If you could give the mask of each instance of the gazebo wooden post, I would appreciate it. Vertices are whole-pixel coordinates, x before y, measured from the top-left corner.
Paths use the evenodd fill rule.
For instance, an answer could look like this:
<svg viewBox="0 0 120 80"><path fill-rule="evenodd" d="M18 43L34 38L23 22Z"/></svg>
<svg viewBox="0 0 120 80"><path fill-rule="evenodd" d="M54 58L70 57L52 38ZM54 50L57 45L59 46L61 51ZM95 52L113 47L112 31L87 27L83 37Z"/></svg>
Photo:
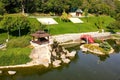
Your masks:
<svg viewBox="0 0 120 80"><path fill-rule="evenodd" d="M49 42L49 35L48 37L48 44Z"/></svg>
<svg viewBox="0 0 120 80"><path fill-rule="evenodd" d="M33 35L33 41L35 41L35 37Z"/></svg>

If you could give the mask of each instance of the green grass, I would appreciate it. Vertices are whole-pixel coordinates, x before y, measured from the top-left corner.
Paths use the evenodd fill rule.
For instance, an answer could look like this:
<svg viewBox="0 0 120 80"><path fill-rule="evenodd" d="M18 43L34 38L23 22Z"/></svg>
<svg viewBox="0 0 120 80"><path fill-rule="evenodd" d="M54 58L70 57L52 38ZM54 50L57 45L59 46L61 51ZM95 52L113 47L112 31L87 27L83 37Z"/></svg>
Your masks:
<svg viewBox="0 0 120 80"><path fill-rule="evenodd" d="M9 16L14 17L18 16L16 17L21 17L25 16L21 13L16 13L12 14L6 14L3 16Z"/></svg>
<svg viewBox="0 0 120 80"><path fill-rule="evenodd" d="M28 19L30 23L34 23L34 26L32 27L39 26L40 28L40 22L38 22L36 18L28 18Z"/></svg>
<svg viewBox="0 0 120 80"><path fill-rule="evenodd" d="M7 33L4 33L0 34L0 44L1 44L5 43L7 38L8 38Z"/></svg>
<svg viewBox="0 0 120 80"><path fill-rule="evenodd" d="M11 65L24 64L30 61L31 59L29 57L31 50L30 48L9 48L6 50L0 50L0 66L6 66Z"/></svg>
<svg viewBox="0 0 120 80"><path fill-rule="evenodd" d="M12 65L23 64L29 62L31 59L30 60L29 56L31 52L31 49L30 48L22 47L20 47L29 43L29 36L18 37L10 36L9 44L6 45L8 45L6 49L7 50L0 50L0 66L5 66ZM2 44L6 42L5 40L6 40L8 36L7 33L1 33L0 36L0 43ZM19 47L16 47L16 44L18 46L19 44Z"/></svg>
<svg viewBox="0 0 120 80"><path fill-rule="evenodd" d="M38 19L34 18L28 18L28 20L30 24L30 29L31 33L33 33L41 29L41 23L36 20Z"/></svg>
<svg viewBox="0 0 120 80"><path fill-rule="evenodd" d="M75 24L71 22L66 22L60 21L60 19L59 18L55 18L55 20L60 24L52 25L47 26L47 27L50 31L50 34L55 35L59 34L72 33L76 33L89 32L96 31L100 30L95 26L95 22L96 23L99 21L97 20L104 21L104 24L101 25L103 29L107 29L106 26L110 24L109 23L114 21L114 19L108 16L102 16L98 17L89 17L88 19L88 23L86 18L82 18L80 19L84 21L84 23L81 23ZM31 51L31 49L27 48L13 48L9 47L9 48L6 49L8 50L0 50L0 66L11 65L22 64L26 63L30 61L30 58L28 57ZM29 18L29 20L32 24L34 26L32 27L37 26L37 28L33 30L33 32L38 29L39 29L40 25L39 27L40 23L34 18ZM0 36L0 43L4 43L7 38L7 33L1 33ZM15 37L11 36L10 35L10 40L15 39L16 39ZM15 15L10 15L13 16Z"/></svg>
<svg viewBox="0 0 120 80"><path fill-rule="evenodd" d="M50 34L55 35L59 34L72 33L78 33L87 32L98 31L99 29L95 26L96 25L94 24L99 22L97 21L104 22L103 25L101 22L101 28L105 29L106 30L108 29L106 28L109 24L110 23L114 21L114 19L108 16L102 16L98 17L92 16L94 17L88 17L88 23L86 18L82 18L80 19L84 21L84 23L77 23L77 24L70 22L66 22L60 21L60 19L59 18L55 18L55 19L58 23L59 24L51 25L50 25L46 27L50 30Z"/></svg>

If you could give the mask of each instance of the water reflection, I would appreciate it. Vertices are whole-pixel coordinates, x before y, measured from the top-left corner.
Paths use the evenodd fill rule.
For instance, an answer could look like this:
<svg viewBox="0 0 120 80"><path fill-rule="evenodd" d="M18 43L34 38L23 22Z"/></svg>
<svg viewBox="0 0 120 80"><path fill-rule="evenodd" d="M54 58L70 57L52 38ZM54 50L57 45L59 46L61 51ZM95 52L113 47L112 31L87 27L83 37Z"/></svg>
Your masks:
<svg viewBox="0 0 120 80"><path fill-rule="evenodd" d="M15 74L14 76L12 75L7 76L3 75L4 76L0 76L0 80L16 80Z"/></svg>
<svg viewBox="0 0 120 80"><path fill-rule="evenodd" d="M112 46L114 50L114 54L119 54L120 52L120 45L117 45L115 41L116 40L110 39L108 39L107 42ZM104 60L105 62L107 58L110 58L110 55L108 54L104 55L105 56L101 55L103 56L100 55L96 56L100 59L99 60L104 62ZM85 54L90 54L88 53L87 53ZM93 55L94 55L94 54L93 53Z"/></svg>
<svg viewBox="0 0 120 80"><path fill-rule="evenodd" d="M56 69L57 68L53 69L49 68L50 69L41 69L40 66L35 66L31 68L21 68L13 69L17 71L17 74L12 76L5 74L7 75L0 75L0 80L119 80L120 78L120 63L119 65L120 58L120 54L116 53L118 54L107 55L103 56L97 56L89 53L89 54L84 53L81 51L80 50L79 46L75 47L77 48L71 48L71 50L77 50L78 54L76 56L70 63L71 64L62 64L64 65L60 67ZM100 64L97 63L97 61L102 61L102 63ZM113 41L112 47L115 46L116 46L116 43L115 45ZM120 52L120 50L117 51ZM117 49L116 47L115 49Z"/></svg>
<svg viewBox="0 0 120 80"><path fill-rule="evenodd" d="M105 55L103 56L98 56L100 61L104 61L111 56L109 55Z"/></svg>
<svg viewBox="0 0 120 80"><path fill-rule="evenodd" d="M110 39L107 40L107 41L113 48L115 53L119 53L120 51L120 45L117 45L115 41L116 40Z"/></svg>
<svg viewBox="0 0 120 80"><path fill-rule="evenodd" d="M90 54L96 57L96 56L100 59L98 60L103 62L106 61L107 58L110 58L110 55L96 55L92 53L88 52L84 52L86 53L83 52L82 53L86 54Z"/></svg>

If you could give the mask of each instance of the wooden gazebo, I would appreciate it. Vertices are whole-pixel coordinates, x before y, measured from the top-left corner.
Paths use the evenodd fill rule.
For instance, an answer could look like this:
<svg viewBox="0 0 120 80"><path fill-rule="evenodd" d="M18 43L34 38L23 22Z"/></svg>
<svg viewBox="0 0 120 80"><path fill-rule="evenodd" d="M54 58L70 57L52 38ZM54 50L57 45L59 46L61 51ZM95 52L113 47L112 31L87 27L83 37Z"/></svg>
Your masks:
<svg viewBox="0 0 120 80"><path fill-rule="evenodd" d="M76 16L78 16L82 15L83 11L81 9L77 9L76 12Z"/></svg>
<svg viewBox="0 0 120 80"><path fill-rule="evenodd" d="M34 43L41 44L45 43L49 43L49 38L50 34L49 34L44 31L38 31L30 35L33 37L32 42Z"/></svg>

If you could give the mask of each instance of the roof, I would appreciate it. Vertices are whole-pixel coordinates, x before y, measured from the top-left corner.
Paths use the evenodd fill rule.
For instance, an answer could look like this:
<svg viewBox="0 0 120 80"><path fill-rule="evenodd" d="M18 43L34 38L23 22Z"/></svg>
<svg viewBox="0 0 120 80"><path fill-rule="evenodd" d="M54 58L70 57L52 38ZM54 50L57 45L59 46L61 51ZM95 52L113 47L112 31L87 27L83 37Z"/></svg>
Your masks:
<svg viewBox="0 0 120 80"><path fill-rule="evenodd" d="M81 9L77 9L76 12L78 12L82 13L83 11Z"/></svg>
<svg viewBox="0 0 120 80"><path fill-rule="evenodd" d="M35 37L38 38L47 37L51 35L49 34L44 31L38 31L30 35Z"/></svg>

